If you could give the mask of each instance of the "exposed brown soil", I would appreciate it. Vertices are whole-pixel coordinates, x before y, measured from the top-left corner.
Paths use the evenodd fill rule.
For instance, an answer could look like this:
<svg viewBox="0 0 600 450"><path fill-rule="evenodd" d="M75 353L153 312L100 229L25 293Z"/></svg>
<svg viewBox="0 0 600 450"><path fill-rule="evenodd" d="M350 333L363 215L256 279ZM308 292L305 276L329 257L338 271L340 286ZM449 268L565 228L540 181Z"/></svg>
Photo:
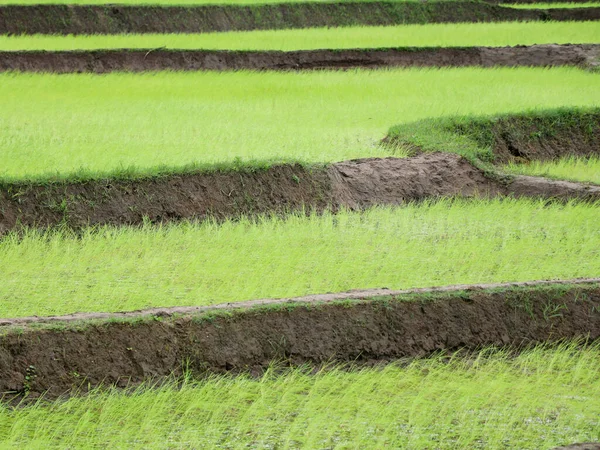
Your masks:
<svg viewBox="0 0 600 450"><path fill-rule="evenodd" d="M379 204L398 204L438 197L469 197L479 195L498 195L504 192L504 187L488 178L464 158L456 154L438 153L426 153L415 157L406 159L388 158L369 158L338 163L331 166L330 171L332 182L332 197L341 205L355 209L365 208Z"/></svg>
<svg viewBox="0 0 600 450"><path fill-rule="evenodd" d="M258 374L275 359L293 365L308 363L385 361L400 358L425 356L439 350L475 350L484 346L521 346L536 343L583 337L594 340L600 337L600 279L576 282L496 286L492 289L479 286L396 292L379 290L375 299L369 292L350 294L343 303L316 297L269 305L264 301L261 307L242 307L225 314L208 311L184 316L153 315L146 319L118 321L106 320L75 324L55 322L53 326L27 325L19 330L10 325L0 338L0 392L6 397L47 392L48 398L54 398L78 386L84 389L102 384L120 386L181 373L183 361L196 374L249 371ZM335 299L344 300L344 295L337 295Z"/></svg>
<svg viewBox="0 0 600 450"><path fill-rule="evenodd" d="M523 120L517 117L503 119L496 122L492 128L494 139L493 149L496 161L500 163L513 162L526 162L536 160L544 161L557 159L569 155L583 157L600 156L600 121L597 113L590 114L582 120L573 121L566 117L562 120L556 120L549 126L541 120L532 119L528 120Z"/></svg>
<svg viewBox="0 0 600 450"><path fill-rule="evenodd" d="M330 192L330 181L327 172L322 169L309 170L299 165L280 165L264 170L250 170L176 175L132 181L108 180L68 183L8 185L0 188L0 231L12 228L19 224L36 227L43 227L64 223L76 227L99 224L111 224L120 225L141 223L145 217L154 222L164 222L189 218L204 219L210 217L220 219L265 213L285 213L308 205L321 210L333 202Z"/></svg>
<svg viewBox="0 0 600 450"><path fill-rule="evenodd" d="M515 176L507 186L508 191L513 195L517 197L526 197L549 198L566 201L573 199L578 199L596 202L600 200L600 186L592 185L560 180L551 180L546 178L530 176Z"/></svg>
<svg viewBox="0 0 600 450"><path fill-rule="evenodd" d="M92 225L110 224L115 225L139 224L146 220L152 222L165 222L186 219L222 219L270 213L282 214L303 209L322 211L329 208L334 211L342 207L360 209L379 204L396 205L432 198L511 195L566 199L600 200L600 187L531 177L516 177L509 182L493 181L463 157L455 154L437 153L426 153L410 158L375 158L350 161L334 164L326 168L315 167L310 169L299 165L279 165L263 170L185 174L129 181L105 180L70 183L11 184L0 187L0 233L22 226L43 228L60 224L76 228Z"/></svg>
<svg viewBox="0 0 600 450"><path fill-rule="evenodd" d="M522 20L600 20L600 8L586 8L547 10L522 10L485 3L464 1L460 2L437 2L297 3L241 6L237 5L169 6L103 5L10 5L0 6L0 34L104 34L127 33L182 33L241 30L272 29L361 25L386 25L414 23L480 22Z"/></svg>
<svg viewBox="0 0 600 450"><path fill-rule="evenodd" d="M551 450L600 450L600 443L577 443L579 444L574 444L565 446L557 447Z"/></svg>
<svg viewBox="0 0 600 450"><path fill-rule="evenodd" d="M600 59L600 45L535 45L531 46L501 47L435 48L418 47L379 49L319 50L295 51L229 51L148 49L130 50L126 49L83 51L10 51L0 52L0 71L19 71L65 73L75 72L105 73L115 71L136 72L162 70L183 70L187 71L208 70L307 70L316 69L396 67L419 66L423 67L502 66L559 66L568 65L584 67L596 67Z"/></svg>

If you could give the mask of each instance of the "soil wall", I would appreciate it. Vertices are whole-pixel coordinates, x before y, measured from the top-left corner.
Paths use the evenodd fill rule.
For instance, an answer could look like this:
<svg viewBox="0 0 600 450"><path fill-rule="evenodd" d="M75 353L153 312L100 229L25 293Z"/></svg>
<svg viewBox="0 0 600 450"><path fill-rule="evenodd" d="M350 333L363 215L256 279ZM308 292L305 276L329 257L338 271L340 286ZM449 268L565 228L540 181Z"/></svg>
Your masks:
<svg viewBox="0 0 600 450"><path fill-rule="evenodd" d="M490 127L493 135L493 148L496 162L524 162L536 160L547 161L570 155L582 157L600 156L600 112L586 114L567 114L554 120L552 118L536 117L529 118L507 117L497 121Z"/></svg>
<svg viewBox="0 0 600 450"><path fill-rule="evenodd" d="M291 3L243 6L239 5L210 5L187 7L182 6L60 5L10 5L0 6L0 34L106 34L129 33L193 33L217 31L272 29L362 25L386 25L416 23L479 22L522 20L600 20L600 8L583 8L547 10L521 10L480 2L433 2L393 2Z"/></svg>
<svg viewBox="0 0 600 450"><path fill-rule="evenodd" d="M600 186L520 176L504 181L491 179L460 155L448 153L426 153L410 158L371 158L337 163L327 167L304 167L300 165L277 165L267 169L232 170L224 172L178 174L134 180L94 180L83 182L23 183L0 185L0 235L21 226L43 228L60 225L78 228L93 225L131 225L146 222L161 223L188 219L203 220L210 218L219 220L264 214L284 214L305 209L309 211L337 210L341 208L361 209L376 205L397 205L434 198L510 195L561 199L600 200Z"/></svg>
<svg viewBox="0 0 600 450"><path fill-rule="evenodd" d="M187 314L181 309L137 313L128 319L122 314L96 321L80 316L62 320L55 318L49 326L47 320L3 321L3 333L0 337L0 390L6 399L27 394L33 397L46 391L48 398L54 398L78 386L85 389L103 384L122 386L182 373L183 363L197 375L209 373L244 372L259 374L274 360L293 365L308 363L346 362L367 363L410 357L422 357L437 351L475 350L485 346L520 346L569 338L597 339L600 335L600 279L586 281L526 283L489 286L465 286L398 292L382 290L285 300L257 302L230 307L196 309L196 313Z"/></svg>
<svg viewBox="0 0 600 450"><path fill-rule="evenodd" d="M59 73L106 73L114 71L140 72L145 71L174 70L193 71L204 70L301 70L355 68L401 67L416 66L424 67L501 66L559 66L568 65L586 67L594 67L600 60L600 45L537 45L533 46L503 47L435 48L417 47L380 49L320 50L294 51L226 51L149 49L127 50L61 51L0 51L0 71L44 72Z"/></svg>

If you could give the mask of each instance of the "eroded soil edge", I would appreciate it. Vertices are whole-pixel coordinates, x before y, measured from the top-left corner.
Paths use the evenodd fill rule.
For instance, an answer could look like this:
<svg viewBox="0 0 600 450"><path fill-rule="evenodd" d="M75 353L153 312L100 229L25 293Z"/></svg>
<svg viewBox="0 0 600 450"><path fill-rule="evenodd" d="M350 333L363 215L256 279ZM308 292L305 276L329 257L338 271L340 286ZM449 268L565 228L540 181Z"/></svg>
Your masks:
<svg viewBox="0 0 600 450"><path fill-rule="evenodd" d="M196 71L204 70L299 70L392 67L452 67L475 66L487 67L500 66L561 66L568 65L595 69L600 63L600 45L535 45L531 46L501 47L432 48L420 47L373 49L278 51L260 51L127 49L80 51L0 51L0 71L68 73L106 73L116 71L134 72L168 70Z"/></svg>
<svg viewBox="0 0 600 450"><path fill-rule="evenodd" d="M158 310L142 313L143 317L125 317L117 315L94 321L81 322L82 316L56 322L51 326L32 323L32 319L20 319L24 328L16 329L18 321L7 326L0 340L0 391L6 398L28 394L31 398L44 392L52 399L77 387L84 389L101 385L124 386L183 372L183 362L196 376L208 373L243 372L261 373L274 359L293 365L308 363L384 361L407 357L422 357L439 350L476 349L486 346L520 346L569 338L597 339L600 334L600 279L589 280L454 287L408 291L379 290L284 300L253 302L234 309L229 305L200 310Z"/></svg>

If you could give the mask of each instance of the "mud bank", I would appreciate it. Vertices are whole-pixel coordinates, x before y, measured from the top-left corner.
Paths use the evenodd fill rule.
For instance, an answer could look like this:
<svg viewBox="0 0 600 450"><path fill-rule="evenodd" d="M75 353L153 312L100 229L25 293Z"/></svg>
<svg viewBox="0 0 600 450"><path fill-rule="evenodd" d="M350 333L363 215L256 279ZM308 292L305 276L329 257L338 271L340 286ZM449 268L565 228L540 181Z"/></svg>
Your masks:
<svg viewBox="0 0 600 450"><path fill-rule="evenodd" d="M490 143L493 149L495 163L513 162L546 161L553 160L566 156L590 157L600 155L600 111L586 113L567 113L553 117L545 117L507 116L488 124L492 139ZM481 144L487 144L486 140L482 135L477 138Z"/></svg>
<svg viewBox="0 0 600 450"><path fill-rule="evenodd" d="M552 20L600 20L600 8L579 8L540 10L522 10L494 5L489 3L464 1L460 2L439 2L295 3L268 5L209 5L185 7L181 6L91 5L74 6L70 5L10 5L0 6L0 34L105 34L128 33L183 33L221 31L346 26L357 25L387 25L417 23L429 23Z"/></svg>
<svg viewBox="0 0 600 450"><path fill-rule="evenodd" d="M179 309L149 311L129 318L122 314L94 320L92 316L65 319L55 318L51 325L33 322L29 319L5 321L0 342L0 391L6 399L27 394L34 397L46 391L48 398L54 398L80 386L83 390L100 385L125 386L182 372L184 362L194 374L241 372L261 373L274 359L291 365L333 362L351 362L364 363L410 357L423 357L440 350L477 349L483 346L520 346L569 338L597 339L600 335L600 279L571 281L451 287L410 291L380 290L285 300L263 301L239 305L226 305L194 311Z"/></svg>
<svg viewBox="0 0 600 450"><path fill-rule="evenodd" d="M551 180L534 177L517 176L503 181L490 178L464 158L456 154L425 153L411 158L373 158L336 163L328 167L307 167L299 165L278 165L258 170L236 170L221 172L179 174L136 180L98 180L70 183L12 184L0 186L0 234L22 226L43 228L61 224L76 228L92 225L132 225L149 221L156 223L191 219L202 220L210 218L218 220L269 213L284 214L303 209L321 211L326 209L335 211L340 208L361 209L376 205L397 205L434 198L449 197L499 196L504 195L519 197L525 196L562 199L600 200L600 186Z"/></svg>
<svg viewBox="0 0 600 450"><path fill-rule="evenodd" d="M567 65L594 68L600 64L600 45L536 45L532 46L500 47L432 48L420 47L373 49L282 51L220 51L202 50L126 49L83 51L0 51L0 71L68 73L106 73L116 71L134 72L168 70L194 71L205 70L298 70L397 67L454 67L475 66L486 67L503 66L507 67L522 66L563 66Z"/></svg>

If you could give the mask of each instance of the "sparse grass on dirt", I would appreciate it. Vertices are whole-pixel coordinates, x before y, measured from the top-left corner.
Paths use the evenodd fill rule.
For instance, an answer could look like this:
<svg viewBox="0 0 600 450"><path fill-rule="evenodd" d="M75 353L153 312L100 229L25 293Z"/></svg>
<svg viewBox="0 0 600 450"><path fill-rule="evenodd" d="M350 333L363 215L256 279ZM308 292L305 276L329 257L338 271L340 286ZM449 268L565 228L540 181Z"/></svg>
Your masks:
<svg viewBox="0 0 600 450"><path fill-rule="evenodd" d="M173 6L214 5L245 5L243 6L266 4L299 3L336 3L357 2L366 3L380 1L378 0L117 0L17 0L0 0L0 5L27 5L50 4L87 5L104 5L108 4L125 5L133 5L150 6L154 5ZM417 2L420 0L384 0L387 2ZM431 0L437 2L449 2L457 0Z"/></svg>
<svg viewBox="0 0 600 450"><path fill-rule="evenodd" d="M555 3L547 3L539 2L541 3L517 4L502 4L501 6L514 8L521 9L544 9L577 8L596 7L600 7L600 2L583 2L579 3L575 2Z"/></svg>
<svg viewBox="0 0 600 450"><path fill-rule="evenodd" d="M453 284L554 279L597 276L600 271L600 223L597 219L597 206L586 204L549 205L545 202L506 199L491 201L449 201L431 202L399 208L378 208L362 213L342 212L336 215L290 216L283 220L276 218L219 225L208 223L135 228L127 227L83 231L79 238L57 230L44 235L33 230L23 236L9 235L0 242L0 317L65 314L80 311L120 311L161 306L205 305L261 298L296 296L361 288L387 287L395 289Z"/></svg>
<svg viewBox="0 0 600 450"><path fill-rule="evenodd" d="M0 149L0 177L7 179L34 179L67 178L79 173L98 177L125 170L151 173L159 167L180 167L184 165L257 160L324 162L374 156L402 156L403 152L378 145L391 125L432 117L491 114L567 106L596 106L600 104L600 76L573 68L461 68L457 69L416 69L333 71L302 73L245 72L225 73L175 73L87 75L0 74Z"/></svg>
<svg viewBox="0 0 600 450"><path fill-rule="evenodd" d="M508 165L504 168L507 172L515 174L538 176L559 179L600 184L600 158L595 157L589 158L566 157L556 161L547 161L543 162L537 161L533 161L527 164L512 164Z"/></svg>
<svg viewBox="0 0 600 450"><path fill-rule="evenodd" d="M156 388L140 387L129 396L118 391L96 392L84 397L14 409L0 407L0 442L6 447L33 448L236 448L382 448L491 449L508 448L531 449L548 448L569 443L600 440L598 421L600 411L600 350L597 345L581 346L571 343L555 348L541 346L516 356L497 350L487 350L469 358L455 355L449 360L441 356L406 364L350 371L325 369L314 375L302 369L279 373L271 370L260 379L216 377L203 381L189 380Z"/></svg>
<svg viewBox="0 0 600 450"><path fill-rule="evenodd" d="M196 34L150 34L62 36L54 35L38 35L0 36L0 50L16 51L25 50L72 50L156 48L181 49L246 50L279 50L283 51L323 49L376 48L414 46L446 47L465 46L504 46L546 44L579 44L600 42L600 22L589 21L585 22L527 22L436 24L396 26L298 29Z"/></svg>

